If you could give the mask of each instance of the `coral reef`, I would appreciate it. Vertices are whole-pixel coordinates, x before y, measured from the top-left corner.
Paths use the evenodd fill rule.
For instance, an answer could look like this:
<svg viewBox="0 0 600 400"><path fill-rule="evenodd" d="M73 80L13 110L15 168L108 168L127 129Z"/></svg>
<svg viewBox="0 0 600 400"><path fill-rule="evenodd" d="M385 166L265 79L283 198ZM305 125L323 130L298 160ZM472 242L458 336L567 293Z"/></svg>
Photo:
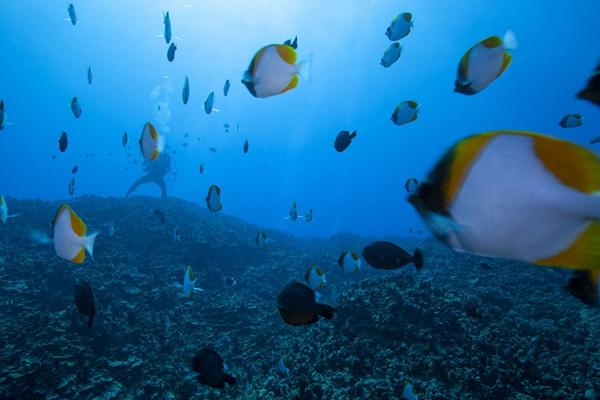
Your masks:
<svg viewBox="0 0 600 400"><path fill-rule="evenodd" d="M83 197L69 202L92 231L100 230L93 258L78 266L55 257L52 246L33 243L28 237L32 229L48 230L59 202L8 199L13 211L23 214L0 228L0 398L4 399L224 399L401 399L402 381L413 382L422 399L594 399L600 392L600 310L583 305L562 288L570 272L455 253L428 240L389 238L410 251L420 245L425 255L425 269L417 273L412 265L394 272L374 270L365 265L358 274L344 274L335 263L341 250L359 250L373 239L340 234L329 239L301 239L268 229L269 246L266 251L257 248L254 239L260 228L181 200L137 197L126 199ZM303 328L284 325L275 307L276 294L291 279L301 279L308 264L323 266L329 279L322 298L338 309L334 319ZM192 356L206 343L220 352L239 384L221 391L199 385L191 369ZM73 285L79 280L87 280L95 290L97 313L91 331L73 305ZM185 266L191 265L203 291L185 299L176 284L181 283ZM291 372L286 377L276 369L282 356ZM109 237L106 225L112 220L119 230ZM175 226L182 231L182 242L172 241ZM163 225L152 211L161 209L167 219ZM236 286L227 285L228 277L235 277ZM172 325L165 325L167 315Z"/></svg>

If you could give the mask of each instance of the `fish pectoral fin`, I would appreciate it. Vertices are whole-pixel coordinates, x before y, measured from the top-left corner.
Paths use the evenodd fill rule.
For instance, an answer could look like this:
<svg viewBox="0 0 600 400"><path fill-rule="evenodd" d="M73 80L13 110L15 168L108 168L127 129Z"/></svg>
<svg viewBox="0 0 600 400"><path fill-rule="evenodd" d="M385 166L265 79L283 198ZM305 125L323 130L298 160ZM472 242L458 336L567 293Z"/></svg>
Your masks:
<svg viewBox="0 0 600 400"><path fill-rule="evenodd" d="M600 270L586 271L576 270L565 286L565 289L580 300L589 305L598 305L598 281L600 277Z"/></svg>

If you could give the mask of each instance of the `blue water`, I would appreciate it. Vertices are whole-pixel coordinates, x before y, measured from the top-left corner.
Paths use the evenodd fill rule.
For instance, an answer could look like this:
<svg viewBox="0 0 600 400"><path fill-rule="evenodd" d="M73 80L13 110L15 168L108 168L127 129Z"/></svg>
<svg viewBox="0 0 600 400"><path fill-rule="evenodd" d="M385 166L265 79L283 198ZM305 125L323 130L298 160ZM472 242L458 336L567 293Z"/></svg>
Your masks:
<svg viewBox="0 0 600 400"><path fill-rule="evenodd" d="M241 217L245 221L298 234L324 236L348 230L362 235L403 234L422 223L405 199L404 180L409 177L422 178L441 153L452 143L469 134L498 129L530 130L562 137L586 145L591 137L600 134L600 113L593 105L575 98L600 56L600 3L589 0L557 1L389 1L385 0L281 1L80 1L75 3L79 23L73 27L68 19L67 2L4 1L0 15L0 98L5 101L8 123L0 135L0 192L15 198L68 199L67 186L73 165L81 167L76 179L76 195L123 196L130 184L141 175L141 166L129 162L141 159L136 142L146 121L154 122L172 150L174 176L168 194L202 204L208 188L213 182L222 188L223 213ZM297 36L299 59L312 58L311 78L289 93L266 99L253 98L239 80L253 55L262 46ZM519 44L510 67L497 81L477 95L469 97L452 93L457 63L466 50L489 35L502 35L509 29L515 31ZM414 13L414 31L402 41L403 52L399 61L387 70L378 64L384 49L391 43L383 33L395 15L406 10ZM389 118L398 101L416 99L423 106L416 122L399 128ZM162 36L162 12L170 11L174 40L178 47L174 63L167 62L167 46ZM334 152L333 139L341 129L358 130L358 137L345 153ZM291 201L296 201L301 214L312 207L315 216L312 224L285 220ZM565 113L583 113L584 126L566 131L557 124ZM69 149L52 160L62 130L69 134ZM215 91L215 107L221 111L205 115L202 103L210 91ZM189 105L183 105L180 94L186 74L190 78L191 92ZM84 112L77 121L68 106L73 95L78 97ZM160 195L156 186L141 187L137 194ZM126 130L130 137L129 150L120 146L121 136ZM223 97L222 90L226 78L233 84L228 97ZM85 75L89 65L93 70L93 84L89 86ZM247 137L251 150L244 156L242 146ZM207 169L203 176L197 170L202 162ZM230 133L223 132L225 122L231 125Z"/></svg>

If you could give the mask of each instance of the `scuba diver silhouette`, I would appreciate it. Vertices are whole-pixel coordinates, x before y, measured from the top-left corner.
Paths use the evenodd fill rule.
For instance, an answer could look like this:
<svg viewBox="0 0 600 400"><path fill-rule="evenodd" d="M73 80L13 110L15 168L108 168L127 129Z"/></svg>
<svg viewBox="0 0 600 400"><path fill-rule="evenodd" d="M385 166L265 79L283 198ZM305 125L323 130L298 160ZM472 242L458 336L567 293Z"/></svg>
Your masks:
<svg viewBox="0 0 600 400"><path fill-rule="evenodd" d="M156 160L144 162L144 172L147 173L135 181L131 186L125 195L125 198L129 197L140 185L148 183L153 183L160 187L161 193L161 198L164 199L167 197L167 186L165 180L165 178L171 170L171 158L167 153L162 153Z"/></svg>

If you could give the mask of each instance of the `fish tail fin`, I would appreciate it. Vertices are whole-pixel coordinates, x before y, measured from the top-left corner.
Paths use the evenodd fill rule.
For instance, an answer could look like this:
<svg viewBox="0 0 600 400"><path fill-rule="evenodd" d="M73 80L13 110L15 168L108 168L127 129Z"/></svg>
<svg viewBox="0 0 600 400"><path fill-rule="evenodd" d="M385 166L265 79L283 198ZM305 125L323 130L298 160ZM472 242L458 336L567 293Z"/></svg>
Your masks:
<svg viewBox="0 0 600 400"><path fill-rule="evenodd" d="M421 250L417 248L414 252L413 255L413 262L415 265L417 270L421 270L423 268L424 264L424 259L423 254Z"/></svg>
<svg viewBox="0 0 600 400"><path fill-rule="evenodd" d="M357 132L356 130L354 131L350 134L350 138L353 139L357 136Z"/></svg>
<svg viewBox="0 0 600 400"><path fill-rule="evenodd" d="M237 381L237 379L231 375L226 373L224 373L224 381L229 384L231 385L235 385Z"/></svg>
<svg viewBox="0 0 600 400"><path fill-rule="evenodd" d="M518 44L517 39L515 34L512 30L508 30L505 34L505 35L503 39L504 47L506 49L513 50L518 48Z"/></svg>
<svg viewBox="0 0 600 400"><path fill-rule="evenodd" d="M98 236L99 232L97 232L90 235L85 238L85 244L84 246L87 251L93 259L93 250L96 238Z"/></svg>
<svg viewBox="0 0 600 400"><path fill-rule="evenodd" d="M89 318L88 323L87 325L88 329L91 329L93 325L93 321L94 315L92 314Z"/></svg>
<svg viewBox="0 0 600 400"><path fill-rule="evenodd" d="M323 317L329 320L333 318L335 310L334 308L328 305L322 304L318 304L318 314Z"/></svg>
<svg viewBox="0 0 600 400"><path fill-rule="evenodd" d="M565 289L580 300L589 305L598 305L598 281L600 277L600 270L590 270L586 271L576 270L565 286Z"/></svg>
<svg viewBox="0 0 600 400"><path fill-rule="evenodd" d="M297 67L298 74L304 79L309 82L311 81L311 72L313 59L313 55L312 54L298 64Z"/></svg>
<svg viewBox="0 0 600 400"><path fill-rule="evenodd" d="M21 215L21 213L15 213L17 214L12 214L7 216L7 218L13 218L17 217Z"/></svg>

